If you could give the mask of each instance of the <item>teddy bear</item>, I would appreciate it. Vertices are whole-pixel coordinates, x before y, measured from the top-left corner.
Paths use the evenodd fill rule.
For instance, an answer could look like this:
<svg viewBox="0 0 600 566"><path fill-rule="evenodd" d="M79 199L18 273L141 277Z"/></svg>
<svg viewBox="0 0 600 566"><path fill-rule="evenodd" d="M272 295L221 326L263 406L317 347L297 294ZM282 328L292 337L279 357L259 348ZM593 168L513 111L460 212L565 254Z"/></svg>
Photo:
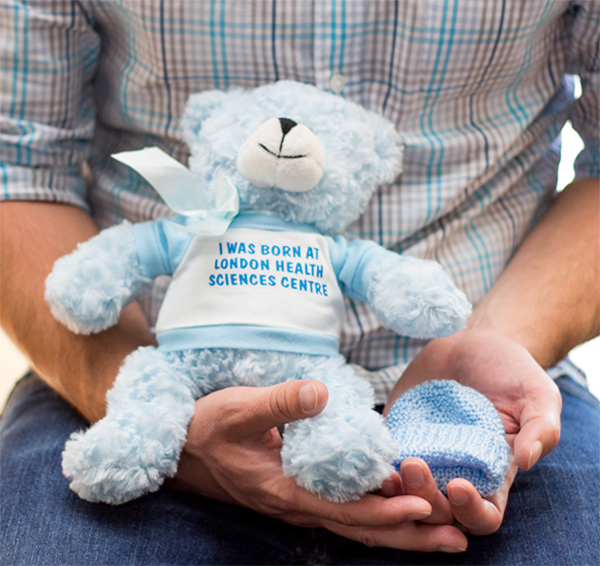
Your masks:
<svg viewBox="0 0 600 566"><path fill-rule="evenodd" d="M173 215L135 224L125 221L100 233L57 262L46 282L46 298L55 317L75 333L97 333L115 324L125 305L149 290L156 276L172 276L154 329L158 346L141 347L125 359L107 398L106 416L88 429L72 434L63 452L63 470L76 494L89 501L120 504L159 489L165 479L174 476L197 398L229 386L269 386L286 380L311 379L323 381L329 392L327 407L317 416L288 424L284 430L281 456L284 473L306 489L334 502L352 501L381 486L394 470L391 463L399 449L382 417L373 410L374 392L367 380L357 375L339 351L339 337L345 314L345 297L366 302L386 327L406 336L432 338L450 335L464 328L472 306L437 262L412 258L385 249L374 242L344 237L342 231L360 216L378 186L395 181L402 171L402 136L382 116L342 97L306 84L283 80L250 90L210 91L190 96L182 120L182 132L191 152L188 169L155 149L114 156L147 177L173 211Z"/></svg>

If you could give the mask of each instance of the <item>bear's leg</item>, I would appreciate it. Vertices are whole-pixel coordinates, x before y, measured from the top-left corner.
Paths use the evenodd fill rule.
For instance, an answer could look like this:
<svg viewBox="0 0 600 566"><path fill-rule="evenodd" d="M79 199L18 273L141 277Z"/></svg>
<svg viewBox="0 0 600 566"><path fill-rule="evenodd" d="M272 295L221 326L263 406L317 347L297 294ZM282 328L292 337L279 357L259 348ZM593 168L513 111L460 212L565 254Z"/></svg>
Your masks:
<svg viewBox="0 0 600 566"><path fill-rule="evenodd" d="M373 410L373 389L366 380L356 375L340 356L335 358L318 358L316 364L300 377L307 379L316 379L326 383L329 393L328 404L323 412L315 417L289 424L285 430L282 454L284 473L288 476L294 476L298 484L306 489L332 501L343 502L357 499L366 493L380 487L382 483L394 470L390 463L396 455L397 448L380 415Z"/></svg>
<svg viewBox="0 0 600 566"><path fill-rule="evenodd" d="M112 388L107 395L107 415L86 431L73 434L67 443L63 456L63 472L71 481L70 487L84 500L119 504L159 489L164 479L175 474L180 453L186 438L187 428L194 411L194 402L198 393L176 354L163 352L151 347L142 347L127 357Z"/></svg>

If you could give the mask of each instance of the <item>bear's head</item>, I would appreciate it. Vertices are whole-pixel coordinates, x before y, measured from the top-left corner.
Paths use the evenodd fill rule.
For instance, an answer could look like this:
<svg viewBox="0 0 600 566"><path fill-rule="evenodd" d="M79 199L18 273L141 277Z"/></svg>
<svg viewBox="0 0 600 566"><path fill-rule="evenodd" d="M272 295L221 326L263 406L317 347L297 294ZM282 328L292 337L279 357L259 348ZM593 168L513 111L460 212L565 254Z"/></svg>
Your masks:
<svg viewBox="0 0 600 566"><path fill-rule="evenodd" d="M325 233L338 233L361 214L378 185L391 182L401 173L402 149L400 137L392 125L380 116L340 97L308 85L290 81L281 81L251 90L209 91L192 96L187 105L183 120L184 137L191 150L189 166L203 188L206 202L213 202L215 197L215 180L228 176L239 191L241 211L271 211L292 222L310 224Z"/></svg>

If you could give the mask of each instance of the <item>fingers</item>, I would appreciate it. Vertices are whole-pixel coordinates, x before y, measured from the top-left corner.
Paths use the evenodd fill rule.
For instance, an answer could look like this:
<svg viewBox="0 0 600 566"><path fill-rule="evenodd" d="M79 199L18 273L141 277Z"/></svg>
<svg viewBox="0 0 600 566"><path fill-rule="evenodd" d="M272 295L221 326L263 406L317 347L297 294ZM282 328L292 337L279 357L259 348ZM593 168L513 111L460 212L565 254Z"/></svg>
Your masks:
<svg viewBox="0 0 600 566"><path fill-rule="evenodd" d="M386 498L374 495L367 495L359 500L341 504L319 499L319 503L309 508L311 512L322 517L325 522L330 522L351 527L387 527L410 521L423 519L431 514L431 506L421 498L409 496Z"/></svg>
<svg viewBox="0 0 600 566"><path fill-rule="evenodd" d="M517 470L516 463L512 461L503 485L498 491L488 498L483 498L471 483L463 479L452 480L447 487L448 498L454 518L471 533L475 535L488 535L497 531L501 525L508 498L508 494L515 477Z"/></svg>
<svg viewBox="0 0 600 566"><path fill-rule="evenodd" d="M374 495L368 495L355 502L339 504L319 500L318 508L311 510L324 518L320 524L333 532L371 547L386 547L411 551L456 553L465 551L467 547L467 540L463 532L451 524L454 520L451 514L449 503L436 487L430 472L425 463L415 457L407 461L401 472L413 479L421 472L425 480L418 488L412 488L395 473L381 489L395 495L389 497ZM435 525L425 524L432 515L445 524ZM444 504L443 511L434 509L427 499L434 501L437 505ZM408 494L408 490L414 491L415 495ZM416 475L412 468L416 465L417 469ZM404 495L396 496L400 492Z"/></svg>
<svg viewBox="0 0 600 566"><path fill-rule="evenodd" d="M453 522L452 511L448 501L437 487L427 464L422 460L418 458L407 458L402 462L400 471L403 487L405 493L419 497L429 502L432 508L432 512L429 517L422 519L423 522L433 524L447 524Z"/></svg>
<svg viewBox="0 0 600 566"><path fill-rule="evenodd" d="M452 507L453 512L457 521L462 525L471 533L477 535L486 535L495 532L500 526L502 521L504 509L500 509L490 501L482 498L472 484L467 480L454 480L447 486L448 498Z"/></svg>
<svg viewBox="0 0 600 566"><path fill-rule="evenodd" d="M411 551L457 553L465 551L468 543L464 534L458 528L448 525L426 525L414 522L408 522L402 524L376 529L369 529L350 527L333 523L325 526L330 530L340 535L371 547L383 547Z"/></svg>
<svg viewBox="0 0 600 566"><path fill-rule="evenodd" d="M287 495L295 494L288 506L291 513L282 512L274 515L287 522L301 526L320 526L345 537L372 547L376 546L428 552L463 552L467 546L467 539L459 529L451 525L425 525L417 522L431 514L431 506L422 498L409 495L387 498L376 495L368 495L357 501L342 504L329 502L290 484L284 489Z"/></svg>
<svg viewBox="0 0 600 566"><path fill-rule="evenodd" d="M297 420L315 416L325 408L328 398L328 392L326 386L318 381L301 380L281 383L271 387L261 388L237 388L241 397L230 406L232 410L229 414L231 418L231 430L248 437Z"/></svg>
<svg viewBox="0 0 600 566"><path fill-rule="evenodd" d="M560 416L562 405L562 399L557 386L548 376L540 382L539 389L536 393L535 402L529 402L523 409L520 416L520 430L514 441L514 450L515 458L519 468L523 470L528 470L537 463L539 459L552 451L558 443L560 438Z"/></svg>

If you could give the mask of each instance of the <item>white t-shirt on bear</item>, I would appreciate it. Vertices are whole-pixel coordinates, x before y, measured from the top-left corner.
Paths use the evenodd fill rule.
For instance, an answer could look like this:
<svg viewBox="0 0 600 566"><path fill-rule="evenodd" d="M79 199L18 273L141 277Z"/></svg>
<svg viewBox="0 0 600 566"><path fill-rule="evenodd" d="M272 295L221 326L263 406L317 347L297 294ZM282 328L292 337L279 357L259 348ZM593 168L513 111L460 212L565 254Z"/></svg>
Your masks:
<svg viewBox="0 0 600 566"><path fill-rule="evenodd" d="M236 325L287 329L310 333L327 334L337 339L345 315L344 302L329 257L327 242L323 236L313 233L270 231L247 228L231 228L221 238L194 237L181 263L175 272L161 308L156 327L157 335L176 329Z"/></svg>
<svg viewBox="0 0 600 566"><path fill-rule="evenodd" d="M366 281L363 277L372 261L382 253L389 253L372 242L356 241L348 245L344 238L331 239L304 225L297 225L272 216L244 214L236 218L223 236L210 238L178 231L167 218L135 226L136 246L142 267L151 278L161 274L172 274L172 279L159 314L155 330L160 349L172 350L203 348L236 348L281 351L330 356L339 354L339 337L345 314L344 300L339 282L355 298L364 299Z"/></svg>

